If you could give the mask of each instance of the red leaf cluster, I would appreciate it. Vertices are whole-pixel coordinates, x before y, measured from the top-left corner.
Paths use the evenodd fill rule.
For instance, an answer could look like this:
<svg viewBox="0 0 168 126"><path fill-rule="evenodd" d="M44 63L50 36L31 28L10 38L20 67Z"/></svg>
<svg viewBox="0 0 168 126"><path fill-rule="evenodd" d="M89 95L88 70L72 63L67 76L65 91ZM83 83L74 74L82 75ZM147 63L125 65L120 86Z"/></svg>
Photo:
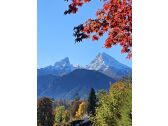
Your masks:
<svg viewBox="0 0 168 126"><path fill-rule="evenodd" d="M93 35L92 38L93 41L98 40L100 38L96 35Z"/></svg>
<svg viewBox="0 0 168 126"><path fill-rule="evenodd" d="M127 59L132 57L132 0L105 0L102 9L98 10L96 13L96 19L88 19L83 25L81 30L77 30L79 34L79 31L87 36L92 36L92 40L94 41L99 39L105 33L109 34L108 35L105 41L105 45L104 43L105 48L110 48L114 45L118 44L121 45L122 49L121 48L121 53L128 53ZM77 8L85 3L92 1L90 0L72 0L72 2L69 6L69 13L75 13L77 12ZM89 37L84 37L86 38L80 38L82 39L86 39Z"/></svg>
<svg viewBox="0 0 168 126"><path fill-rule="evenodd" d="M74 14L78 11L78 7L82 6L83 4L88 2L92 0L72 0L71 4L69 5L69 9L64 12L64 14L68 14L73 13ZM69 0L65 0L67 1Z"/></svg>

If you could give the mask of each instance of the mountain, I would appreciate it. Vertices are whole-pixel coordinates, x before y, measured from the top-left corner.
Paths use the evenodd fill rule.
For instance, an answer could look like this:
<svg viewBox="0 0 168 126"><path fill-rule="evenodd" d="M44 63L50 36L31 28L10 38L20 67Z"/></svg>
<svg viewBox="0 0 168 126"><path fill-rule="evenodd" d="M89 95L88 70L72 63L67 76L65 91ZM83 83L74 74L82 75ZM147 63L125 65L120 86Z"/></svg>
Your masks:
<svg viewBox="0 0 168 126"><path fill-rule="evenodd" d="M75 66L74 66L71 64L70 63L69 58L67 57L57 62L55 62L55 63L52 67L52 65L42 68L38 69L38 75L46 75L50 74L60 76L64 75L71 72L76 69L80 68L80 67L79 65Z"/></svg>
<svg viewBox="0 0 168 126"><path fill-rule="evenodd" d="M86 98L90 90L90 88L94 88L96 90L105 89L106 91L109 87L110 82L113 82L112 83L121 79L125 76L130 76L131 78L132 73L132 69L127 66L119 62L109 55L105 53L99 53L91 63L85 67L81 67L80 65L72 65L70 62L68 57L65 58L57 62L53 65L48 66L40 69L38 69L38 76L37 80L38 84L38 97L46 96L54 98L58 98L73 99L77 93L78 93L80 97L85 98Z"/></svg>
<svg viewBox="0 0 168 126"><path fill-rule="evenodd" d="M58 76L62 76L71 72L77 69L85 69L98 71L116 80L120 80L121 79L125 76L132 76L132 69L127 66L119 62L109 55L105 53L99 53L91 63L85 67L81 67L80 65L74 65L70 64L69 58L67 57L57 62L53 65L48 66L43 68L38 69L38 75L46 75L50 74Z"/></svg>
<svg viewBox="0 0 168 126"><path fill-rule="evenodd" d="M119 62L113 58L109 55L105 53L99 53L96 57L90 64L86 66L86 69L99 71L99 72L103 73L112 78L116 80L122 79L125 76L131 76L132 74L132 69L125 65Z"/></svg>
<svg viewBox="0 0 168 126"><path fill-rule="evenodd" d="M38 76L38 97L47 96L53 98L72 99L76 96L74 95L78 93L81 98L85 98L88 96L89 92L92 87L96 90L104 89L106 90L109 88L110 84L110 82L115 82L115 80L106 75L101 73L97 71L91 70L81 69L77 69L67 74L60 77L55 76L51 75L44 75Z"/></svg>

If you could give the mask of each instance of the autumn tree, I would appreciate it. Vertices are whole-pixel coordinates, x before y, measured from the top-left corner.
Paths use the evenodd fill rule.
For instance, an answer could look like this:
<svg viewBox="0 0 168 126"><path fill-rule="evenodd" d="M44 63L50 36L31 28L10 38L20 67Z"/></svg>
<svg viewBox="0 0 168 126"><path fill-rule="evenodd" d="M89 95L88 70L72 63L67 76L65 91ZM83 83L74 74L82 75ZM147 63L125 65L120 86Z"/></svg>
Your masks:
<svg viewBox="0 0 168 126"><path fill-rule="evenodd" d="M76 37L75 41L80 43L83 39L87 39L90 38L94 41L98 40L102 36L106 33L108 35L105 41L104 47L106 48L110 48L117 44L121 46L122 47L121 52L122 53L126 53L129 55L126 57L131 58L132 56L132 0L101 0L104 4L102 8L102 9L97 10L96 15L96 19L89 19L85 22L76 27L74 27L74 36ZM68 10L65 11L64 14L75 14L78 10L79 7L84 6L82 5L88 3L92 0L72 0L69 6ZM64 0L67 1L69 0Z"/></svg>
<svg viewBox="0 0 168 126"><path fill-rule="evenodd" d="M81 101L76 100L78 101L75 100L71 102L70 115L71 118L75 117L76 113L77 109L78 111L79 106L81 103Z"/></svg>
<svg viewBox="0 0 168 126"><path fill-rule="evenodd" d="M54 116L53 114L52 103L51 99L50 99L46 97L43 97L45 98L38 99L37 108L37 120L38 126L53 126L54 122Z"/></svg>
<svg viewBox="0 0 168 126"><path fill-rule="evenodd" d="M116 82L115 84L111 85L109 92L107 93L102 94L99 98L99 105L96 109L96 116L92 117L93 126L128 126L132 126L132 85L130 80L125 81L121 80L123 81Z"/></svg>
<svg viewBox="0 0 168 126"><path fill-rule="evenodd" d="M89 94L88 101L88 105L87 110L88 114L95 115L95 112L97 100L96 96L95 91L92 87L91 90Z"/></svg>
<svg viewBox="0 0 168 126"><path fill-rule="evenodd" d="M86 113L86 104L87 103L83 102L79 105L78 111L76 113L75 117L79 119Z"/></svg>

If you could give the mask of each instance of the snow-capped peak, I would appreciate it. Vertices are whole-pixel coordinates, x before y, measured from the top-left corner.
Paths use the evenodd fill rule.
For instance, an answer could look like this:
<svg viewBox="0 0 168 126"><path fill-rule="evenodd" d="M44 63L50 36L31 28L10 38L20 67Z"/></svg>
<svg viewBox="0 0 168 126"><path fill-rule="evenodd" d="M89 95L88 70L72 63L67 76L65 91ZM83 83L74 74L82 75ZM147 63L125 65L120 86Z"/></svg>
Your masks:
<svg viewBox="0 0 168 126"><path fill-rule="evenodd" d="M118 64L118 61L113 58L109 55L103 52L104 53L100 53L95 57L98 58L94 60L98 60L101 61L106 65L111 65L113 63L117 62Z"/></svg>
<svg viewBox="0 0 168 126"><path fill-rule="evenodd" d="M104 53L99 53L93 61L86 67L87 69L96 70L104 69L108 69L108 67L118 68L122 68L124 65L120 63L112 57L109 55L103 52Z"/></svg>
<svg viewBox="0 0 168 126"><path fill-rule="evenodd" d="M99 53L96 57L90 64L86 66L86 69L93 70L95 70L103 73L114 79L118 80L125 76L129 75L130 76L131 76L131 72L132 72L130 68L127 66L119 62L109 55L105 53Z"/></svg>
<svg viewBox="0 0 168 126"><path fill-rule="evenodd" d="M70 62L68 57L65 58L57 62L55 62L54 66L55 68L60 67L66 67L71 66Z"/></svg>
<svg viewBox="0 0 168 126"><path fill-rule="evenodd" d="M124 76L127 75L131 75L131 69L125 65L119 62L109 55L105 53L99 53L91 63L85 67L81 67L80 65L72 65L70 62L68 57L65 58L57 62L55 62L55 64L44 68L38 69L38 75L54 74L55 75L61 76L69 73L77 69L84 69L95 70L103 73L115 79L120 79Z"/></svg>

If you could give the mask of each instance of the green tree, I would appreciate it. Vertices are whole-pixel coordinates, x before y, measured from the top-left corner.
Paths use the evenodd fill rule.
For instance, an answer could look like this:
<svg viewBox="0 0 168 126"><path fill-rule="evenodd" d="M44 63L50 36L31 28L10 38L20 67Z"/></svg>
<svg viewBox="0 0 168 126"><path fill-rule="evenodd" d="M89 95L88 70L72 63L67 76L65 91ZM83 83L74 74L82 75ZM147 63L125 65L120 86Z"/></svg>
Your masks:
<svg viewBox="0 0 168 126"><path fill-rule="evenodd" d="M54 117L52 107L52 103L51 99L50 99L46 97L43 98L39 99L38 98L37 109L37 120L38 126L53 126L54 122Z"/></svg>
<svg viewBox="0 0 168 126"><path fill-rule="evenodd" d="M70 114L68 110L66 110L64 106L59 106L57 107L56 107L54 111L55 115L55 123L58 124L64 124L68 122L70 118Z"/></svg>
<svg viewBox="0 0 168 126"><path fill-rule="evenodd" d="M96 95L97 96L97 100L98 100L103 96L108 93L107 92L107 91L102 89L98 91Z"/></svg>
<svg viewBox="0 0 168 126"><path fill-rule="evenodd" d="M96 116L91 118L94 126L131 126L132 124L132 86L131 81L124 81L123 80L111 85L109 92L109 93L101 95L99 99L99 105L96 110Z"/></svg>
<svg viewBox="0 0 168 126"><path fill-rule="evenodd" d="M65 110L64 106L58 106L60 107L56 107L55 112L55 122L58 123L62 122L63 120L63 115Z"/></svg>
<svg viewBox="0 0 168 126"><path fill-rule="evenodd" d="M95 115L95 112L97 100L96 96L95 91L92 87L91 90L89 94L88 101L88 105L87 110L88 114Z"/></svg>

